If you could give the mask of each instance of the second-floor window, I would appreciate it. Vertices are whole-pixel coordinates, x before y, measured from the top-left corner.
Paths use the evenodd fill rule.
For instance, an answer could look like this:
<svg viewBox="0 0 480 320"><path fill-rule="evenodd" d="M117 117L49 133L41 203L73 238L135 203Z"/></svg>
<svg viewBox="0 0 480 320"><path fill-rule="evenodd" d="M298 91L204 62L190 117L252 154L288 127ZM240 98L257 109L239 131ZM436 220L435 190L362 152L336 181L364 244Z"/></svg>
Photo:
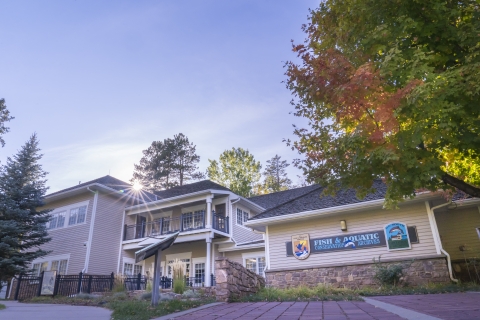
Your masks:
<svg viewBox="0 0 480 320"><path fill-rule="evenodd" d="M86 218L87 204L82 206L78 206L64 210L59 211L51 214L51 218L47 225L47 229L50 230L61 228L78 224L81 224L85 222Z"/></svg>
<svg viewBox="0 0 480 320"><path fill-rule="evenodd" d="M248 212L242 210L238 208L237 209L237 215L236 219L237 225L244 225L244 223L248 220L249 216Z"/></svg>

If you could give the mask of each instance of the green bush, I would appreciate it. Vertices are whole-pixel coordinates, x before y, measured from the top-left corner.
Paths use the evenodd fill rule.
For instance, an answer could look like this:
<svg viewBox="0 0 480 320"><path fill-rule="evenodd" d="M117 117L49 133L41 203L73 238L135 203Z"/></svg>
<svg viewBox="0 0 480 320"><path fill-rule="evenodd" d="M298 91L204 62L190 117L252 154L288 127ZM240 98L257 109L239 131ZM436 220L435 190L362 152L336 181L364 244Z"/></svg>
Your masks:
<svg viewBox="0 0 480 320"><path fill-rule="evenodd" d="M78 293L75 297L75 298L80 299L96 299L100 297L101 296L85 293Z"/></svg>
<svg viewBox="0 0 480 320"><path fill-rule="evenodd" d="M394 286L398 284L400 279L403 275L404 266L401 264L389 264L381 263L381 256L378 257L378 263L374 257L373 259L375 271L375 274L373 278L378 281L382 285L392 285Z"/></svg>
<svg viewBox="0 0 480 320"><path fill-rule="evenodd" d="M152 287L153 289L152 282L153 281L148 281L146 287L146 292L152 292Z"/></svg>
<svg viewBox="0 0 480 320"><path fill-rule="evenodd" d="M112 292L125 292L126 290L125 286L124 285L124 276L121 274L116 274L114 278L114 282L112 290Z"/></svg>
<svg viewBox="0 0 480 320"><path fill-rule="evenodd" d="M1 310L6 308L6 306L0 303L0 310Z"/></svg>
<svg viewBox="0 0 480 320"><path fill-rule="evenodd" d="M121 300L126 300L128 297L126 293L127 292L117 292L112 295L113 300L114 299Z"/></svg>
<svg viewBox="0 0 480 320"><path fill-rule="evenodd" d="M172 264L173 276L173 291L178 294L183 294L184 291L186 286L183 272L184 268L184 265L182 261L176 258Z"/></svg>

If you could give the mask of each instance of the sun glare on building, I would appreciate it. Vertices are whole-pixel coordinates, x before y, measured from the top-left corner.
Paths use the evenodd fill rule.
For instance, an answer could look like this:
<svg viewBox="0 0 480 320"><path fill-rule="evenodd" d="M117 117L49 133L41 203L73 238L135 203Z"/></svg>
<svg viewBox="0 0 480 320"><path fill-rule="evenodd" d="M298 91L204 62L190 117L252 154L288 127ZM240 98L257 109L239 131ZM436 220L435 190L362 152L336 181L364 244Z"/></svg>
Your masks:
<svg viewBox="0 0 480 320"><path fill-rule="evenodd" d="M135 191L139 191L142 190L143 187L140 182L136 181L135 183L134 181L133 188Z"/></svg>

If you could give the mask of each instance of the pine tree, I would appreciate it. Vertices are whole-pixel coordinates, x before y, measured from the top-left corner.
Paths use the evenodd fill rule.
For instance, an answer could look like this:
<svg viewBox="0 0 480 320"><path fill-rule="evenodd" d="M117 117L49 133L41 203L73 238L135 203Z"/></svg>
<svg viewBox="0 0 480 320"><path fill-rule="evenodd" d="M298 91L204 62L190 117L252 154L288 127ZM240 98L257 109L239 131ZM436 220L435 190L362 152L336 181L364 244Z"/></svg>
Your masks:
<svg viewBox="0 0 480 320"><path fill-rule="evenodd" d="M254 193L254 189L261 177L261 165L259 161L255 161L254 156L247 150L240 148L233 148L230 150L225 150L220 156L219 161L209 159L210 164L207 170L208 178L228 188L239 195L246 197L252 196Z"/></svg>
<svg viewBox="0 0 480 320"><path fill-rule="evenodd" d="M46 173L38 162L43 157L39 152L37 137L35 133L13 158L7 158L6 164L0 167L0 282L9 280L15 275L30 272L30 264L34 259L44 256L49 253L38 247L50 240L46 228L46 224L50 219L49 210L39 210L44 204L44 197L48 188L45 184Z"/></svg>
<svg viewBox="0 0 480 320"><path fill-rule="evenodd" d="M265 180L264 184L266 189L270 192L276 192L290 189L293 182L289 179L285 170L289 165L286 160L281 161L281 156L275 155L273 158L267 161L267 165L263 174L265 176Z"/></svg>
<svg viewBox="0 0 480 320"><path fill-rule="evenodd" d="M0 145L3 147L5 145L5 141L2 137L2 135L8 132L9 128L5 126L5 123L13 119L10 115L9 111L6 106L5 104L5 100L4 99L0 99Z"/></svg>
<svg viewBox="0 0 480 320"><path fill-rule="evenodd" d="M161 141L154 141L150 147L143 151L143 156L139 164L135 164L133 176L131 182L138 182L143 185L145 189L152 191L172 188L173 186L183 185L186 181L202 179L205 176L195 171L198 169L197 165L201 158L196 153L196 146L189 142L188 138L183 134L179 133L172 139L168 138Z"/></svg>

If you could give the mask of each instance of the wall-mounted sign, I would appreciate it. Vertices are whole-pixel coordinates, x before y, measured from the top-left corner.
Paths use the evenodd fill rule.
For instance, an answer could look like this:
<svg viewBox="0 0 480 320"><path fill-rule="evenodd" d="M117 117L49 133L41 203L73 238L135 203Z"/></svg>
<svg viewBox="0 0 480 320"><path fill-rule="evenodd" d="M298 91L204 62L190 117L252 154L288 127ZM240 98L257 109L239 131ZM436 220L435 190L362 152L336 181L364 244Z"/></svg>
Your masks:
<svg viewBox="0 0 480 320"><path fill-rule="evenodd" d="M310 254L311 250L310 240L309 238L309 234L302 234L300 235L292 236L292 240L291 244L292 246L292 250L294 257L300 260L303 260L308 258Z"/></svg>
<svg viewBox="0 0 480 320"><path fill-rule="evenodd" d="M53 295L54 291L55 284L56 278L56 271L45 271L44 270L43 275L41 290L41 295Z"/></svg>
<svg viewBox="0 0 480 320"><path fill-rule="evenodd" d="M406 224L398 222L394 222L389 224L384 227L386 240L387 242L387 247L389 251L400 250L411 249L411 245L410 241L409 234Z"/></svg>
<svg viewBox="0 0 480 320"><path fill-rule="evenodd" d="M309 240L309 246L307 246L309 252L306 257L310 254L325 253L333 251L339 251L346 250L353 251L359 249L364 249L376 247L387 247L386 233L382 230L377 231L373 231L362 233L350 234L319 238L314 238ZM301 257L303 250L303 245L300 249L296 247L299 243L294 246L293 236L292 238L292 242L286 242L286 250L287 256L298 256L293 252L297 252ZM410 243L418 243L418 238L417 231L415 226L411 226L407 228L409 236ZM302 260L306 258L298 258Z"/></svg>

